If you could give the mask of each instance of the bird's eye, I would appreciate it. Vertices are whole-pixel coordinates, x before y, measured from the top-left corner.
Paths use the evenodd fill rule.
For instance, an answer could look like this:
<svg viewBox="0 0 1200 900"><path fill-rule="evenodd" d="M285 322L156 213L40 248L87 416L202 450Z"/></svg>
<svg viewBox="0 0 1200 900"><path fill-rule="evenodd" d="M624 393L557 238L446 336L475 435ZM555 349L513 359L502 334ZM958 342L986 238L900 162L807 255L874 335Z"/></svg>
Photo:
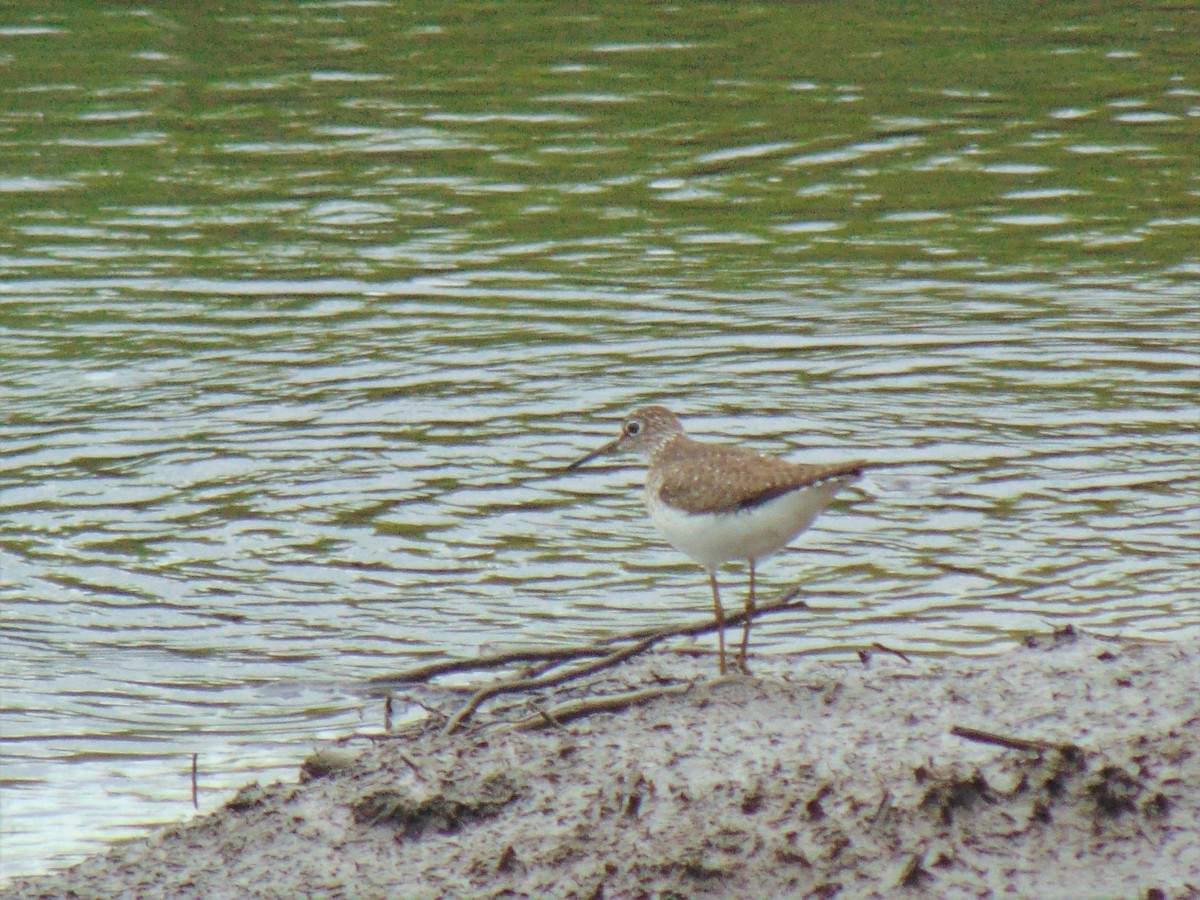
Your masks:
<svg viewBox="0 0 1200 900"><path fill-rule="evenodd" d="M626 424L625 429L626 434L631 435L636 435L640 432L642 427L640 423L641 422L633 421Z"/></svg>

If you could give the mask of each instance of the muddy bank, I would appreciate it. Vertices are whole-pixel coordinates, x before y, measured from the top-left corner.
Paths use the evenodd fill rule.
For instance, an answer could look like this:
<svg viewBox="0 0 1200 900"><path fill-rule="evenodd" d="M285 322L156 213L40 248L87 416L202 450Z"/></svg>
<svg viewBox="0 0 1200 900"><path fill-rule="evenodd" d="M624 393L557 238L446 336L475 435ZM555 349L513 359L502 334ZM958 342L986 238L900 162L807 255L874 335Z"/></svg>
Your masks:
<svg viewBox="0 0 1200 900"><path fill-rule="evenodd" d="M634 708L525 732L490 725L487 716L453 736L434 730L402 739L346 745L361 752L306 783L244 788L222 811L115 848L61 872L11 884L0 897L121 897L762 896L858 897L906 892L916 896L1200 896L1200 653L1193 644L1134 644L1060 633L999 657L904 660L878 653L868 661L778 657L760 660L754 677L711 678L712 661L654 653L597 677L591 692L625 690L680 678L697 678L691 689ZM989 734L1012 740L1010 746L979 742Z"/></svg>

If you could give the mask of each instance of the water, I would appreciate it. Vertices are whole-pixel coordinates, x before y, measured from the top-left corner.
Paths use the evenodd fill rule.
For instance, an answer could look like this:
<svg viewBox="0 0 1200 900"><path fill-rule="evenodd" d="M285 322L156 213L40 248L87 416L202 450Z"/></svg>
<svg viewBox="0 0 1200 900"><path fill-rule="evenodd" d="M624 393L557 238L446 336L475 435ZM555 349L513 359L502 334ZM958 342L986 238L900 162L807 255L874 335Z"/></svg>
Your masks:
<svg viewBox="0 0 1200 900"><path fill-rule="evenodd" d="M644 402L671 404L698 437L733 439L809 462L862 456L880 464L870 494L847 494L794 549L761 566L764 595L803 582L816 613L774 617L756 632L754 651L841 654L877 640L914 653L991 653L1057 623L1174 641L1199 636L1198 424L1200 40L1182 8L1040 6L1037 21L988 19L964 5L871 18L863 7L626 4L618 17L547 5L283 4L161 13L28 4L0 21L0 603L3 878L63 864L113 838L191 814L191 756L197 753L201 812L249 779L287 778L315 741L382 721L361 681L430 658L529 643L565 643L702 614L709 604L702 574L654 536L640 506L637 468L603 466L563 479L555 469L613 435L617 416ZM726 601L740 603L741 582L729 572Z"/></svg>

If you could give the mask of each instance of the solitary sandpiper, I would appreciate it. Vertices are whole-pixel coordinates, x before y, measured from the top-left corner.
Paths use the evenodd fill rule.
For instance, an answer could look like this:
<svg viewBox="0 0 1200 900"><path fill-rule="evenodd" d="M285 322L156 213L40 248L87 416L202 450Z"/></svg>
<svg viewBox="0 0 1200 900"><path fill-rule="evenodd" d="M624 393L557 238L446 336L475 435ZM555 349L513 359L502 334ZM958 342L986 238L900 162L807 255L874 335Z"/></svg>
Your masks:
<svg viewBox="0 0 1200 900"><path fill-rule="evenodd" d="M744 671L752 616L755 609L755 566L758 561L779 551L806 529L840 489L860 476L864 462L804 465L766 456L736 445L695 441L687 436L677 416L663 406L645 406L624 419L619 437L566 467L568 472L601 455L634 450L649 458L644 498L651 520L669 543L708 570L718 628L720 672L726 674L724 617L715 571L729 560L748 560L749 588L738 666Z"/></svg>

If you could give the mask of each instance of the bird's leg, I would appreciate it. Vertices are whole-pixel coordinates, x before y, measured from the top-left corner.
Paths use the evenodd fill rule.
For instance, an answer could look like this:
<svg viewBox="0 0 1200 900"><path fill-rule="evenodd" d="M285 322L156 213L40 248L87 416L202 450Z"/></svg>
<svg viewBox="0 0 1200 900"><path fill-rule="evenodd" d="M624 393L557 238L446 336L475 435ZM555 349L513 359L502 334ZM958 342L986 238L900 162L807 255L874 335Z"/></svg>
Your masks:
<svg viewBox="0 0 1200 900"><path fill-rule="evenodd" d="M748 674L749 672L746 662L747 651L752 618L756 610L755 579L755 560L749 559L749 591L746 602L746 618L744 623L742 640L738 660L738 664L742 671Z"/></svg>
<svg viewBox="0 0 1200 900"><path fill-rule="evenodd" d="M725 624L723 608L719 596L715 571L709 571L709 578L713 596L715 618L718 625L719 657L720 674L725 675L727 670L726 665L724 630Z"/></svg>

